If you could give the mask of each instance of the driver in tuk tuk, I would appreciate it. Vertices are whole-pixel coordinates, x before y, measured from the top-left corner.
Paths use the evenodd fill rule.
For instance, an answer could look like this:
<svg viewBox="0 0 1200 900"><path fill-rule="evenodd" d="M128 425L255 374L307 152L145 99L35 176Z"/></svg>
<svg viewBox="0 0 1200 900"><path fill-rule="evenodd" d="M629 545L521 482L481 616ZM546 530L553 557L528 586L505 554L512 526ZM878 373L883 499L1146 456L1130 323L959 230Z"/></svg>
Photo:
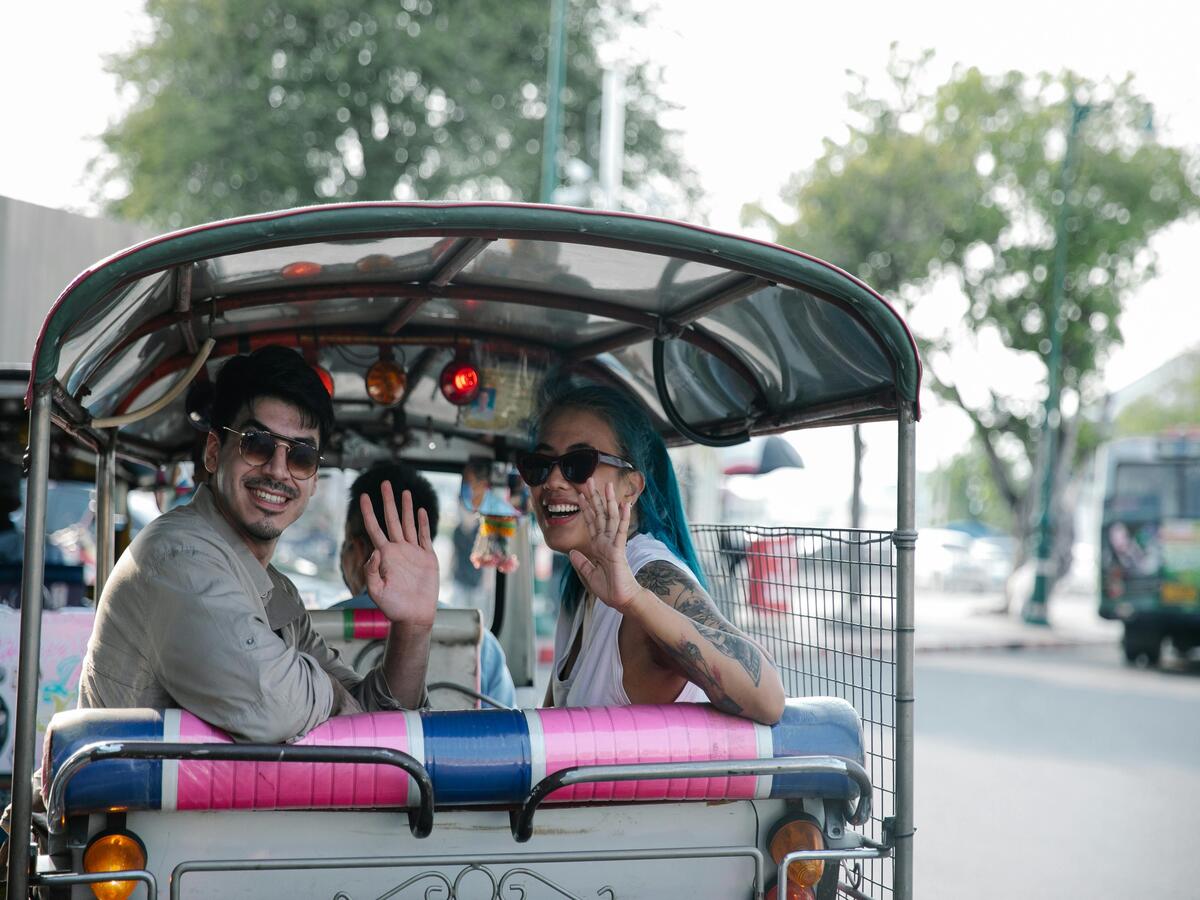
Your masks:
<svg viewBox="0 0 1200 900"><path fill-rule="evenodd" d="M227 360L218 374L203 461L206 476L190 503L162 515L141 532L117 562L101 595L79 685L79 707L182 707L241 741L284 742L299 737L330 717L358 712L418 708L426 703L425 676L440 577L425 509L414 511L411 493L404 491L399 503L389 483L382 488L382 525L366 497L362 504L363 526L372 549L363 567L366 591L391 624L383 661L363 678L317 635L294 585L270 564L277 540L301 515L317 487L320 448L326 444L333 424L332 400L315 371L294 351L277 345Z"/></svg>

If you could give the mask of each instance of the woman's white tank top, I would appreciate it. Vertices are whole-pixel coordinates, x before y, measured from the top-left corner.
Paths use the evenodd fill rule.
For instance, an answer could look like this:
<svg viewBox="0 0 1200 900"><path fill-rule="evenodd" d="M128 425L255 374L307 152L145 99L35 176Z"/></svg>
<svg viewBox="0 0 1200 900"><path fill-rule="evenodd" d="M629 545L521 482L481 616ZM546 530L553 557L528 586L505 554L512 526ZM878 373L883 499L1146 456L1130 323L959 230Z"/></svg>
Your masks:
<svg viewBox="0 0 1200 900"><path fill-rule="evenodd" d="M556 626L554 670L551 674L552 697L555 707L578 706L618 706L631 704L623 684L623 666L619 651L618 634L623 615L597 599L590 602L580 602L573 617L561 613ZM628 541L626 549L627 559L634 576L648 563L657 560L667 561L686 573L691 569L670 551L662 542L646 534L637 534ZM707 702L708 698L703 689L687 681L674 702ZM559 677L571 648L581 627L583 631L580 651L566 680Z"/></svg>

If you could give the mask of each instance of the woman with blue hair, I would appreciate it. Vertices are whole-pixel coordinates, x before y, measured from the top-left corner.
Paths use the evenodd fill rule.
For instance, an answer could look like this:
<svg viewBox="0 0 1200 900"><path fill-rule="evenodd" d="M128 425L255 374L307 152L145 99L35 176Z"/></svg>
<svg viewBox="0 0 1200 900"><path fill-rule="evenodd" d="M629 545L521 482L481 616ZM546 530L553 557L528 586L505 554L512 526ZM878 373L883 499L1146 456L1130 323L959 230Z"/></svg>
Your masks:
<svg viewBox="0 0 1200 900"><path fill-rule="evenodd" d="M571 567L563 578L561 608L556 633L554 666L546 703L556 706L601 706L707 700L720 709L772 725L782 716L784 693L779 673L763 649L722 617L708 595L684 515L674 471L663 442L644 411L631 397L608 386L565 386L547 400L538 419L534 451L518 455L517 466L530 487L535 514L548 546L569 556Z"/></svg>

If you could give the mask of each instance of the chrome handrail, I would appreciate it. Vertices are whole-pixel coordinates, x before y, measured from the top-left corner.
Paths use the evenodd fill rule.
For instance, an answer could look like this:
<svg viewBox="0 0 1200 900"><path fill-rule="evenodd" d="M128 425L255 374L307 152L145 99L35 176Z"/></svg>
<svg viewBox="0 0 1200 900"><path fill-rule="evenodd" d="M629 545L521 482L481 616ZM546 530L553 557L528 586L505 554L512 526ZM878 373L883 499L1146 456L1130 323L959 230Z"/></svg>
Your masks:
<svg viewBox="0 0 1200 900"><path fill-rule="evenodd" d="M856 761L834 756L811 756L807 757L786 757L768 760L699 761L695 762L574 766L566 768L545 777L531 790L519 809L510 812L510 824L514 839L519 842L527 842L533 834L532 823L534 813L547 796L558 789L578 784L601 782L698 777L724 777L787 774L829 774L845 776L855 781L859 789L859 797L852 808L847 800L847 821L856 826L864 824L870 816L872 786L866 770Z"/></svg>
<svg viewBox="0 0 1200 900"><path fill-rule="evenodd" d="M149 870L139 869L137 870L111 871L88 873L57 873L51 872L32 875L30 879L30 886L43 886L48 887L82 885L88 885L112 881L139 881L146 885L146 900L156 900L158 893L157 879Z"/></svg>
<svg viewBox="0 0 1200 900"><path fill-rule="evenodd" d="M164 760L188 760L212 762L331 763L388 765L404 770L416 782L420 797L418 809L408 811L410 829L416 838L429 836L433 826L434 794L432 779L424 766L409 754L391 748L282 745L272 744L198 744L139 741L96 741L80 747L59 768L52 781L47 799L48 825L51 834L60 834L65 825L65 802L67 785L80 770L96 762L119 759Z"/></svg>

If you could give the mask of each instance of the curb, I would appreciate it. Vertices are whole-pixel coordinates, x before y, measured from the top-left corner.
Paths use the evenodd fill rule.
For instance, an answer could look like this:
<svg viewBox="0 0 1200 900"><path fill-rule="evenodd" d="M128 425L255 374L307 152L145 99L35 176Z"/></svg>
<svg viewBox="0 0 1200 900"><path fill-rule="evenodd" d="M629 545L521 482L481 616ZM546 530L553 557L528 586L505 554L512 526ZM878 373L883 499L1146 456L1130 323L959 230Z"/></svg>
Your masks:
<svg viewBox="0 0 1200 900"><path fill-rule="evenodd" d="M1054 638L1043 640L1030 638L958 640L925 644L917 643L914 649L917 654L928 653L994 651L1052 650L1086 646L1110 646L1119 643L1119 638L1097 637L1084 638Z"/></svg>

